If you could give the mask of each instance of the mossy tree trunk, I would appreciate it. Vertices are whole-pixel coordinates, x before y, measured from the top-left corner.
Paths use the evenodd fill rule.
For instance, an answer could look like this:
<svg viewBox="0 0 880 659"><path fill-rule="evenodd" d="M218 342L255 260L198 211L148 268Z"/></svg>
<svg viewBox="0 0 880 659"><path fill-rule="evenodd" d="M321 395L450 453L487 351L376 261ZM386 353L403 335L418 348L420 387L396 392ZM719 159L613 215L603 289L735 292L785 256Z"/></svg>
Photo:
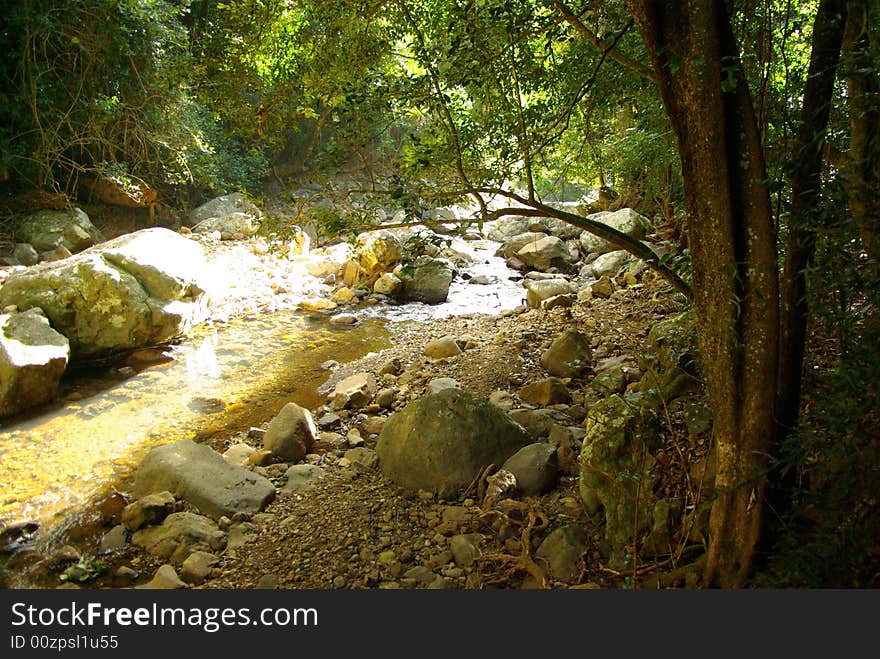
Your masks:
<svg viewBox="0 0 880 659"><path fill-rule="evenodd" d="M677 138L682 166L692 254L694 305L711 406L718 463L716 484L719 494L712 507L709 546L704 582L708 586L739 587L748 576L761 530L767 457L773 435L778 343L778 281L774 227L760 135L725 3L712 0L627 0L651 59L667 113Z"/></svg>

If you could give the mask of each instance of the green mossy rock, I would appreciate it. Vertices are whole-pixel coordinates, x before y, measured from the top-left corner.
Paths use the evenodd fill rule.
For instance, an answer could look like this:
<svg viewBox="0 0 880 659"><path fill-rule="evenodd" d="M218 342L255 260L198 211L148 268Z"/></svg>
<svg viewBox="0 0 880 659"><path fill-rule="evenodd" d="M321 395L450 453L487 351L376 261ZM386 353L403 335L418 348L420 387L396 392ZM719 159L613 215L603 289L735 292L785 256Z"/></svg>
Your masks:
<svg viewBox="0 0 880 659"><path fill-rule="evenodd" d="M476 398L467 392L459 389L444 389L437 393L424 396L390 417L385 424L378 438L377 449L383 474L402 487L415 491L421 489L435 492L445 497L453 496L468 486L484 467L491 464L500 465L521 448L532 442L530 435L506 414L486 400Z"/></svg>

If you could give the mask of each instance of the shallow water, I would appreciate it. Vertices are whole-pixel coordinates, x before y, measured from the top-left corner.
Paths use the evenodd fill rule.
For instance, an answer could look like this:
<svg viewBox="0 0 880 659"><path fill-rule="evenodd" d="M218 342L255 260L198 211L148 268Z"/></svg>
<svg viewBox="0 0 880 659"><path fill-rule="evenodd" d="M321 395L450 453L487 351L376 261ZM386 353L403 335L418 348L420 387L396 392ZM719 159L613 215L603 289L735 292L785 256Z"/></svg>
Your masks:
<svg viewBox="0 0 880 659"><path fill-rule="evenodd" d="M373 319L347 329L332 328L324 319L314 320L295 312L281 312L256 319L234 321L221 330L199 330L184 344L171 347L176 360L143 371L87 398L68 402L57 408L0 430L0 519L5 524L33 520L46 529L71 522L68 513L101 494L108 484L123 482L150 447L186 438L203 439L217 433L232 434L274 414L286 402L293 401L310 408L321 403L315 389L329 376L319 365L330 359L344 362L390 345L382 319Z"/></svg>
<svg viewBox="0 0 880 659"><path fill-rule="evenodd" d="M92 376L80 373L73 376L77 394L26 420L0 424L0 530L20 522L38 522L41 528L26 544L44 555L50 547L81 538L94 539L101 529L101 517L111 517L124 500L113 492L127 490L134 469L150 448L185 438L201 441L216 437L226 438L270 418L288 401L313 409L325 401L316 390L330 375L319 366L330 359L343 363L390 346L389 321L428 321L435 318L476 313L496 314L521 304L525 291L503 259L493 256L499 244L488 241L455 241L451 247L472 257L473 263L460 269L444 304L379 305L352 310L363 320L352 327L331 326L326 315L278 312L251 319L234 320L221 329L197 329L181 344L169 347L175 360L146 369L122 381L108 381L105 370ZM489 285L469 284L467 279L483 275L491 281ZM13 561L6 567L20 574L27 571ZM14 587L24 587L23 574L18 575Z"/></svg>

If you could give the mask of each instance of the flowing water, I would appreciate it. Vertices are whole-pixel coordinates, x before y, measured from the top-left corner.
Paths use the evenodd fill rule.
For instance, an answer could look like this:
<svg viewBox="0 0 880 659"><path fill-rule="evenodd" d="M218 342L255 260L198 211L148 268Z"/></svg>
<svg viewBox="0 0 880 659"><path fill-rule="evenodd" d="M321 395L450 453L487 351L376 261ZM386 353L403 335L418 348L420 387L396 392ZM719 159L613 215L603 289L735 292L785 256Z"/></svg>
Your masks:
<svg viewBox="0 0 880 659"><path fill-rule="evenodd" d="M24 523L39 525L39 532L29 536L25 547L38 550L21 554L35 557L62 543L99 537L103 519L112 517L125 502L116 492L126 490L135 467L151 447L184 439L203 441L216 437L226 438L270 418L289 400L311 409L324 402L316 390L329 376L320 364L331 359L343 363L392 345L387 321L421 321L447 316L474 313L496 314L520 304L525 291L501 259L493 255L498 243L454 241L453 248L470 256L473 264L461 269L444 304L381 305L357 310L363 320L353 327L334 327L324 316L285 311L231 322L221 329L198 328L181 344L168 347L175 360L146 369L124 380L107 380L106 369L97 375L76 374L62 386L76 393L27 420L9 420L0 427L0 532ZM14 588L28 586L23 574L33 567L14 556L0 562ZM467 283L469 278L484 276L489 284Z"/></svg>

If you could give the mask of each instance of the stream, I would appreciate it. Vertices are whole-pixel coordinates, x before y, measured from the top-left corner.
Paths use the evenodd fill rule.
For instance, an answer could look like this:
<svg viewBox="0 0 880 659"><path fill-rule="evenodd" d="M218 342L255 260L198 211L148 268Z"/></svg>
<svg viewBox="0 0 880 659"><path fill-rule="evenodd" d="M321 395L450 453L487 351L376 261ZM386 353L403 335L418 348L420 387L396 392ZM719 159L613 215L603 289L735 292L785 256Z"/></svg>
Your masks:
<svg viewBox="0 0 880 659"><path fill-rule="evenodd" d="M113 516L126 502L119 493L128 490L136 467L151 447L184 439L200 441L229 436L265 422L290 400L313 410L325 401L317 390L330 374L320 366L329 359L344 363L392 346L391 322L424 322L434 318L475 313L494 314L520 305L525 292L514 273L494 253L499 244L489 241L455 241L452 247L470 256L474 263L459 269L446 302L435 306L416 303L355 308L361 322L349 327L333 326L325 315L286 311L233 320L221 328L196 327L181 343L166 348L175 359L143 370L126 379L108 380L106 368L94 373L82 372L66 375L61 387L66 397L24 420L14 419L0 426L0 533L6 529L6 551L0 555L0 584L9 579L11 587L30 587L25 575L53 548L100 537L105 519ZM10 542L15 534L7 531L23 524L32 525L19 542ZM487 284L467 283L470 278L484 276Z"/></svg>

